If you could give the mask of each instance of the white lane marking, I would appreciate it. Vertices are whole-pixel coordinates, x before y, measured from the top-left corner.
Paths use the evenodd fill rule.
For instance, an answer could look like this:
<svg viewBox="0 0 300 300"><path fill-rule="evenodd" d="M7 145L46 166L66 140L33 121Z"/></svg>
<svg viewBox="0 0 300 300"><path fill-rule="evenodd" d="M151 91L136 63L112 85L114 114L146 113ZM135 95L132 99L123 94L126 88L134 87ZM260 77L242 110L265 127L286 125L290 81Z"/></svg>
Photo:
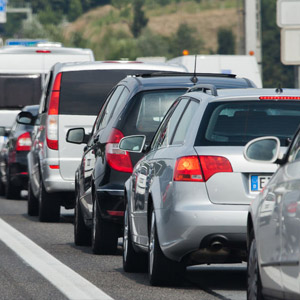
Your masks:
<svg viewBox="0 0 300 300"><path fill-rule="evenodd" d="M69 299L76 300L114 300L112 298L87 280L65 265L58 260L17 230L0 218L0 239L12 250L28 264L50 282Z"/></svg>

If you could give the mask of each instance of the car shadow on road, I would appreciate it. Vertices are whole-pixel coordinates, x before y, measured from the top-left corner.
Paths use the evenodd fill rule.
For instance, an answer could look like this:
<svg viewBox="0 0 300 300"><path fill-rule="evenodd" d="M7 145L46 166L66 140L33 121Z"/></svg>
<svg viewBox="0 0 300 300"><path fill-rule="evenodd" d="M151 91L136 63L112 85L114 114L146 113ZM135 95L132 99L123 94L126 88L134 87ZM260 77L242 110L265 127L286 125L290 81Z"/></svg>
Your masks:
<svg viewBox="0 0 300 300"><path fill-rule="evenodd" d="M215 291L222 290L246 291L246 264L238 264L227 266L228 265L199 266L195 266L187 268L184 281L181 286L176 288L192 290L190 289L200 289L204 291L217 297L218 299L218 293ZM122 268L115 270L120 272L129 279L134 281L139 284L149 285L148 275L144 273L126 273ZM220 299L226 299L222 295Z"/></svg>

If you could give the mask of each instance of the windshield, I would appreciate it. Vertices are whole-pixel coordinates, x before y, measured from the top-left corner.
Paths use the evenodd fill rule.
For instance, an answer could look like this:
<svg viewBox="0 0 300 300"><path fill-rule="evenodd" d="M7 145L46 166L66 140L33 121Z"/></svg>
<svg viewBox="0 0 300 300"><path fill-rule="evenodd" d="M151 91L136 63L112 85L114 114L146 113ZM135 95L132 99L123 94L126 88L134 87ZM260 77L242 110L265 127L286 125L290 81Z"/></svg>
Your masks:
<svg viewBox="0 0 300 300"><path fill-rule="evenodd" d="M277 136L281 141L282 145L287 145L287 138L292 138L300 122L300 103L285 101L240 101L236 102L218 102L209 104L206 110L198 132L195 144L197 146L205 145L208 146L223 146L238 145L242 146L252 139L257 137L266 136Z"/></svg>

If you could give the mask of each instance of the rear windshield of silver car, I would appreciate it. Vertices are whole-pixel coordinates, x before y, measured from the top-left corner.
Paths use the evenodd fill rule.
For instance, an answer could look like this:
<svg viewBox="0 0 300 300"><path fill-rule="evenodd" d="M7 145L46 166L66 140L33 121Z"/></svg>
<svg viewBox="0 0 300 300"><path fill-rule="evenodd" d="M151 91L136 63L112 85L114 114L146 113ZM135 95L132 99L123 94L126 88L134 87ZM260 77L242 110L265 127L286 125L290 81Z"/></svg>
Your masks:
<svg viewBox="0 0 300 300"><path fill-rule="evenodd" d="M9 108L22 107L26 105L38 104L40 100L42 90L41 85L41 74L0 74L0 108Z"/></svg>
<svg viewBox="0 0 300 300"><path fill-rule="evenodd" d="M264 136L276 136L280 139L282 146L287 146L290 138L292 138L300 123L300 102L292 101L265 101L249 101L215 102L208 105L199 128L195 143L195 146L243 146L249 141L254 138Z"/></svg>
<svg viewBox="0 0 300 300"><path fill-rule="evenodd" d="M60 99L59 106L59 113L69 115L97 115L109 92L117 83L128 75L151 73L154 70L122 70L89 70L81 71L63 72L62 78Z"/></svg>

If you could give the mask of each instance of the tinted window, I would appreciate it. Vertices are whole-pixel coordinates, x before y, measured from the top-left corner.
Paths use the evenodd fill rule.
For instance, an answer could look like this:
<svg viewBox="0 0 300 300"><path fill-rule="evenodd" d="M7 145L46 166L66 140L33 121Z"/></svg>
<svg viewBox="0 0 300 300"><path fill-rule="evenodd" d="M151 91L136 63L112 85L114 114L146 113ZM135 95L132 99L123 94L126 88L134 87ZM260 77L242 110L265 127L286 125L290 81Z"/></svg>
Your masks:
<svg viewBox="0 0 300 300"><path fill-rule="evenodd" d="M90 71L85 71L63 72L62 81L60 103L60 114L92 115L97 115L107 96L111 89L122 79L128 75L142 73L150 73L152 70L143 71L145 70L88 70Z"/></svg>
<svg viewBox="0 0 300 300"><path fill-rule="evenodd" d="M113 112L121 94L124 88L124 86L118 86L112 95L103 112L102 120L101 121L99 127L99 129L106 127L107 124Z"/></svg>
<svg viewBox="0 0 300 300"><path fill-rule="evenodd" d="M197 138L195 142L196 146L205 145L224 145L222 146L238 145L242 146L252 139L261 136L277 136L281 141L282 145L286 145L287 139L293 136L300 122L300 103L284 101L239 101L235 102L219 102L209 104L206 110L198 132Z"/></svg>
<svg viewBox="0 0 300 300"><path fill-rule="evenodd" d="M124 135L137 134L145 134L148 138L152 138L153 134L157 129L165 114L169 108L176 98L184 93L186 89L181 89L179 90L171 90L147 91L139 93L130 101L130 105L126 111L126 114L123 118L118 125L123 131Z"/></svg>
<svg viewBox="0 0 300 300"><path fill-rule="evenodd" d="M180 144L184 143L185 138L188 128L195 113L199 104L199 102L194 101L190 101L189 105L188 106L185 110L183 116L182 116L176 129L176 131L173 139L172 142L173 146L175 144Z"/></svg>
<svg viewBox="0 0 300 300"><path fill-rule="evenodd" d="M24 75L2 74L0 76L0 107L21 107L26 105L35 104L39 103L42 90L41 89L41 74Z"/></svg>

